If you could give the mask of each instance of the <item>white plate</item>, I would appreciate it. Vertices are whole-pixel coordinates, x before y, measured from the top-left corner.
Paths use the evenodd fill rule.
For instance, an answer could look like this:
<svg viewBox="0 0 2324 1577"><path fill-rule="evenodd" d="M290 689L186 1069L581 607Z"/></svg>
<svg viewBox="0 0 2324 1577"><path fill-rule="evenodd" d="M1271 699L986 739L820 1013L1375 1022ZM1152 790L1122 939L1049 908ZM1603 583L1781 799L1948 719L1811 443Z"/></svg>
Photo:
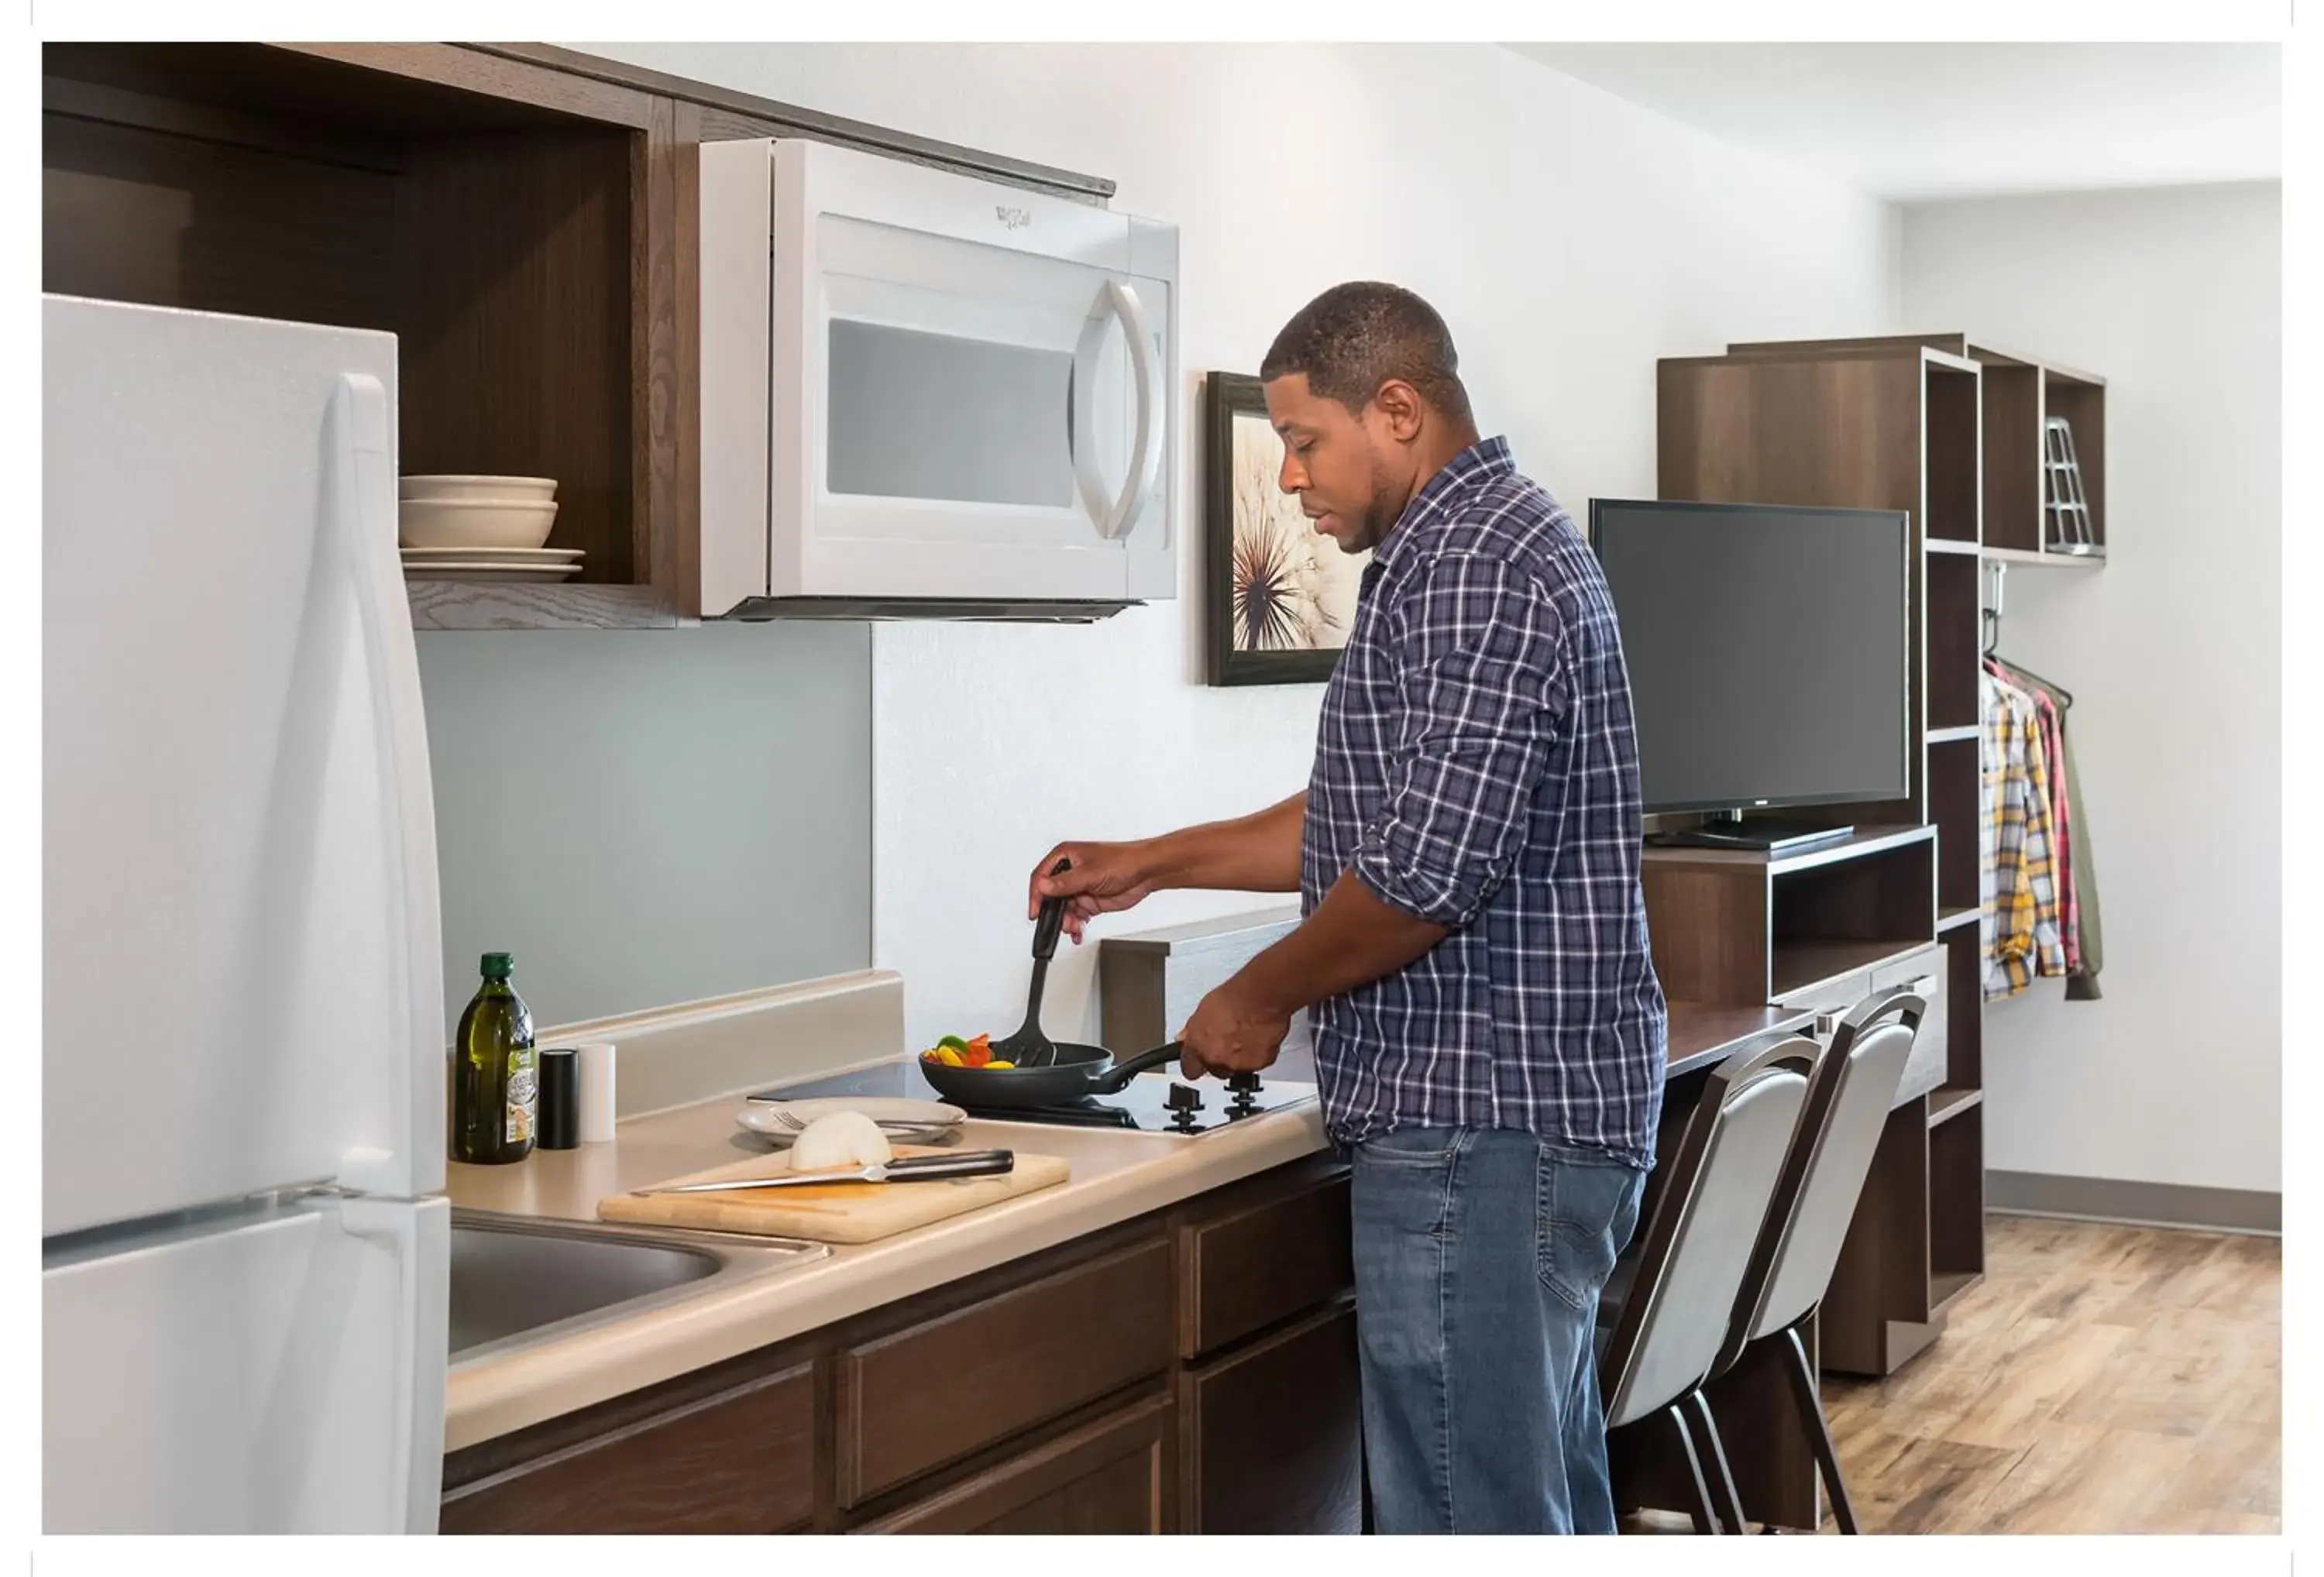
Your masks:
<svg viewBox="0 0 2324 1577"><path fill-rule="evenodd" d="M739 1127L770 1137L795 1138L796 1130L783 1124L776 1115L785 1111L805 1124L838 1111L857 1111L877 1122L923 1124L932 1128L947 1128L961 1123L967 1116L963 1109L941 1102L893 1097L835 1097L779 1102L750 1102L736 1114Z"/></svg>
<svg viewBox="0 0 2324 1577"><path fill-rule="evenodd" d="M480 548L458 549L429 549L406 548L400 550L405 564L452 565L471 563L540 565L577 564L585 558L585 549L548 548L530 549Z"/></svg>
<svg viewBox="0 0 2324 1577"><path fill-rule="evenodd" d="M409 500L536 500L545 502L553 499L558 483L552 478L472 475L413 475L400 478L399 497Z"/></svg>
<svg viewBox="0 0 2324 1577"><path fill-rule="evenodd" d="M549 566L499 563L480 563L451 566L414 565L406 567L407 580L485 583L549 583L566 581L583 568L578 563Z"/></svg>

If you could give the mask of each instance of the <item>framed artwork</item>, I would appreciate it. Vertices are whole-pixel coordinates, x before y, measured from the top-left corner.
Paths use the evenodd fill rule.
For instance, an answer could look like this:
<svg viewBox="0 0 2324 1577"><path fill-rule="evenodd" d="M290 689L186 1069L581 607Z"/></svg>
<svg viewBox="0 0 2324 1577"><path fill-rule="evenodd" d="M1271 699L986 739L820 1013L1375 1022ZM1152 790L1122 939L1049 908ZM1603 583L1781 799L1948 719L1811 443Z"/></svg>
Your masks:
<svg viewBox="0 0 2324 1577"><path fill-rule="evenodd" d="M1268 420L1260 380L1233 373L1212 372L1205 382L1204 575L1209 640L1208 679L1213 686L1319 683L1328 679L1352 626L1362 573L1370 555L1349 556L1303 515L1296 498L1278 489L1285 446Z"/></svg>

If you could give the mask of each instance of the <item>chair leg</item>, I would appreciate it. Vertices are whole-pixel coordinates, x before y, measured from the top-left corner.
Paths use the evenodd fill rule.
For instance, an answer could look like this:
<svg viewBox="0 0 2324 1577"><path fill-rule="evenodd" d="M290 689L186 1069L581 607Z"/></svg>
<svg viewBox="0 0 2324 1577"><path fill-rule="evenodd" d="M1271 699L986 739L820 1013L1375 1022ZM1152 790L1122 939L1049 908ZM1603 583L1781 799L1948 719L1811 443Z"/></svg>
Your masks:
<svg viewBox="0 0 2324 1577"><path fill-rule="evenodd" d="M1692 1488L1693 1503L1689 1508L1696 1534L1717 1534L1722 1531L1704 1475L1701 1460L1681 1403L1665 1409L1676 1434Z"/></svg>
<svg viewBox="0 0 2324 1577"><path fill-rule="evenodd" d="M1742 1535L1748 1531L1741 1502L1710 1405L1703 1392L1697 1388L1689 1398L1695 1408L1715 1475L1711 1482L1723 1499L1723 1511L1734 1534Z"/></svg>
<svg viewBox="0 0 2324 1577"><path fill-rule="evenodd" d="M1853 1506L1821 1406L1816 1375L1796 1326L1783 1333L1793 1361L1786 1365L1801 1421L1833 1506L1833 1514L1840 1534L1853 1536L1859 1532Z"/></svg>

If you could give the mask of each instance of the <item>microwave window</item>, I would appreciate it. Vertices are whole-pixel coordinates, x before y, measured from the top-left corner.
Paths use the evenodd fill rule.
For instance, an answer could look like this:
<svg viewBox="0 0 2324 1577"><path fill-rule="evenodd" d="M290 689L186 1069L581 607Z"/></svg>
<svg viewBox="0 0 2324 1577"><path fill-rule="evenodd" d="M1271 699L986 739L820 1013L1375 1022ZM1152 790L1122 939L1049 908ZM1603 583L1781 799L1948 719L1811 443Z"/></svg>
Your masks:
<svg viewBox="0 0 2324 1577"><path fill-rule="evenodd" d="M1072 354L835 318L828 327L827 455L826 485L830 493L981 503L1067 507L1075 500L1069 433Z"/></svg>

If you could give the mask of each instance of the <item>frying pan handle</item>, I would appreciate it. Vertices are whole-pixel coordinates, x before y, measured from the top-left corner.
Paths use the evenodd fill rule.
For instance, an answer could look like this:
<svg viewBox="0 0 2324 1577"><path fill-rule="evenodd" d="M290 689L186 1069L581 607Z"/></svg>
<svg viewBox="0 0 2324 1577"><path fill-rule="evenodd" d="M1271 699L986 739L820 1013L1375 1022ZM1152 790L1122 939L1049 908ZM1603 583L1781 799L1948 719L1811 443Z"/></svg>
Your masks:
<svg viewBox="0 0 2324 1577"><path fill-rule="evenodd" d="M1047 960L1053 957L1061 934L1066 900L1060 897L1044 900L1039 908L1031 954L1037 960ZM1072 867L1070 859L1060 858L1048 872L1052 876L1061 875Z"/></svg>
<svg viewBox="0 0 2324 1577"><path fill-rule="evenodd" d="M1182 1056L1180 1042L1172 1043L1141 1054L1114 1067L1109 1074L1091 1084L1087 1093L1091 1094L1110 1095L1121 1092L1136 1075L1176 1061Z"/></svg>

